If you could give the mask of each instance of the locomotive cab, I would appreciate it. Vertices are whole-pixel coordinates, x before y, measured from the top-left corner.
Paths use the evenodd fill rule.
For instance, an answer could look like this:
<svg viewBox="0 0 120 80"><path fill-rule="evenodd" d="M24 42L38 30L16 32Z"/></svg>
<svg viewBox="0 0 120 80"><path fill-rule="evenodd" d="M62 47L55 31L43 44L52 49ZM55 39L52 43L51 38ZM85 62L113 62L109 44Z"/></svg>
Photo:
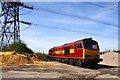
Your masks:
<svg viewBox="0 0 120 80"><path fill-rule="evenodd" d="M90 39L84 39L83 41L84 47L83 52L84 56L83 54L83 60L84 58L86 62L89 63L97 63L103 60L101 59L100 58L100 52L98 44L96 41L92 40L92 38L88 38Z"/></svg>

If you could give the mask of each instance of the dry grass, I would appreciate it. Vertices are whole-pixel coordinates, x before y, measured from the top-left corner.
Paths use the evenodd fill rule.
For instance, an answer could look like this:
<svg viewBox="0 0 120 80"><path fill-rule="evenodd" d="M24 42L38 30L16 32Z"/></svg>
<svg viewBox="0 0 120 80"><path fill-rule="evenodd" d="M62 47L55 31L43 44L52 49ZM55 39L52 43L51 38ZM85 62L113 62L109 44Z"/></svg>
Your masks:
<svg viewBox="0 0 120 80"><path fill-rule="evenodd" d="M2 66L3 70L5 68L7 68L11 66L15 67L21 65L30 64L31 63L35 63L37 61L42 61L40 60L39 60L37 56L34 54L21 54L17 53L14 51L10 51L8 52L0 52L1 56L0 55L0 59L2 62Z"/></svg>

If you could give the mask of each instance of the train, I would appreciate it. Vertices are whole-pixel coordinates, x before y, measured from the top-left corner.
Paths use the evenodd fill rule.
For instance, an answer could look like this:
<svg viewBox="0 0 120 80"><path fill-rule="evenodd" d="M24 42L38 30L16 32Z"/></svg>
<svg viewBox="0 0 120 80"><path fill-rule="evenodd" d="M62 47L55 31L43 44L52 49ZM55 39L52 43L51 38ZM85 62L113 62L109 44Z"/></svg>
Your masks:
<svg viewBox="0 0 120 80"><path fill-rule="evenodd" d="M59 46L54 47L50 49L49 48L48 56L50 60L62 62L67 63L74 65L80 66L91 65L97 65L100 61L104 61L102 60L104 59L100 58L100 51L99 46L97 41L92 39L93 38L85 38L80 40L79 40L69 43Z"/></svg>

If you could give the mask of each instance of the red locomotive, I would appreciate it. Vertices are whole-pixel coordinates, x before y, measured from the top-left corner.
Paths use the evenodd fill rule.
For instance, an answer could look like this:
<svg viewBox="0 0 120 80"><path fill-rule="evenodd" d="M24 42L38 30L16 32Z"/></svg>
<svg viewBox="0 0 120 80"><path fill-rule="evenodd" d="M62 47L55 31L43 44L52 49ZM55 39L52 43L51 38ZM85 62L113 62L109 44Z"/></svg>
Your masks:
<svg viewBox="0 0 120 80"><path fill-rule="evenodd" d="M101 61L103 60L101 59L100 58L100 54L99 47L97 41L93 40L91 39L93 38L87 38L80 40L70 43L65 44L60 46L54 47L49 50L49 55L48 53L49 58L53 60L60 61L76 65L80 66L86 64L94 64L94 65L100 62Z"/></svg>

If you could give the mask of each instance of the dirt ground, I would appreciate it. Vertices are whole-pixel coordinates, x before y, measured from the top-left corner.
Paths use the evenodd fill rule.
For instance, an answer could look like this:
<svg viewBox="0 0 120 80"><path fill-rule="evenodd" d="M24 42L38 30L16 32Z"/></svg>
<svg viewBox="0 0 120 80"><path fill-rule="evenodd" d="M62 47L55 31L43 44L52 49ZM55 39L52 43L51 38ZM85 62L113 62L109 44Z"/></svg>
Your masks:
<svg viewBox="0 0 120 80"><path fill-rule="evenodd" d="M3 69L2 73L2 77L5 78L95 78L93 79L102 78L118 78L118 66L111 66L99 64L98 66L89 68L87 67L82 68L84 67L82 67L74 66L62 63L56 62L42 62L44 63L39 63L43 65L33 64L28 64L23 66L23 65L19 67L12 67L8 69Z"/></svg>
<svg viewBox="0 0 120 80"><path fill-rule="evenodd" d="M109 63L111 62L111 63L113 62L114 64L115 65L109 64L107 64L108 62L107 63L105 56L106 55L102 55L102 59L103 57L105 60L106 61L104 61L100 63L96 66L88 67L83 67L73 66L68 64L57 62L51 61L47 62L43 61L37 61L35 62L34 60L34 63L30 63L22 65L18 65L10 64L6 66L10 66L6 68L4 68L6 67L2 68L2 77L3 79L6 78L9 80L13 80L13 78L18 78L15 80L21 79L19 78L24 78L24 80L26 80L26 78L31 78L33 80L36 78L40 78L38 80L42 78L43 79L61 79L61 80L65 78L71 78L76 80L76 78L81 78L86 79L97 80L105 78L109 78L113 79L114 78L118 80L118 74L120 70L118 69L120 69L117 63L116 62L115 64L111 59ZM108 58L108 54L107 55L106 53L107 57ZM113 56L113 55L114 54L110 55ZM115 55L114 58L116 57ZM111 54L110 52L109 54ZM116 60L118 60L117 58ZM108 60L110 59L107 59Z"/></svg>

